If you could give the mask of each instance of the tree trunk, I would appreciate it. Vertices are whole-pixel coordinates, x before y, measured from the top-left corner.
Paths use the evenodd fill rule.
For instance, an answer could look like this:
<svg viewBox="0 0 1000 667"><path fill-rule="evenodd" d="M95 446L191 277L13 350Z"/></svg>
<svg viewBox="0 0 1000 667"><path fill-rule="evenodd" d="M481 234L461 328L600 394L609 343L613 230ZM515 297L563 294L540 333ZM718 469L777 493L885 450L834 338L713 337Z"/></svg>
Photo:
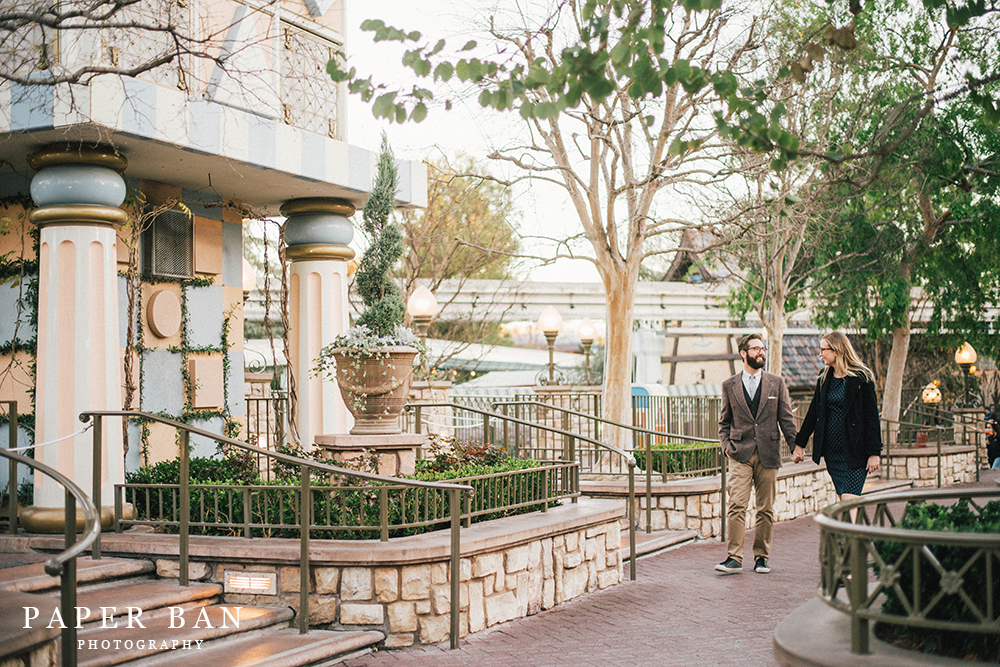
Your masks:
<svg viewBox="0 0 1000 667"><path fill-rule="evenodd" d="M785 303L783 299L772 299L771 306L764 323L768 336L767 344L768 348L766 367L766 371L781 376L782 366L783 344L783 337L786 324L785 317Z"/></svg>
<svg viewBox="0 0 1000 667"><path fill-rule="evenodd" d="M886 376L882 410L882 418L895 421L899 421L901 402L901 393L911 334L912 333L908 316L900 326L893 329L893 339ZM889 446L895 444L898 424L890 424L887 430Z"/></svg>
<svg viewBox="0 0 1000 667"><path fill-rule="evenodd" d="M632 351L632 327L636 281L630 278L628 271L602 272L606 291L607 311L606 369L605 367L603 418L622 424L631 424L631 383L633 367ZM633 448L630 432L623 429L613 428L607 430L609 444L627 450Z"/></svg>

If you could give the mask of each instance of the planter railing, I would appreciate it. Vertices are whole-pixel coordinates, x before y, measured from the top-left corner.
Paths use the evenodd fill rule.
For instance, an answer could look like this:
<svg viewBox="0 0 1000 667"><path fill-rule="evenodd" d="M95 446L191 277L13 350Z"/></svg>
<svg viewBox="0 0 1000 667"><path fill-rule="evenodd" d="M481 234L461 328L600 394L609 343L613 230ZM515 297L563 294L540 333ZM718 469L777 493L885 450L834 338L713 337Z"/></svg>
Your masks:
<svg viewBox="0 0 1000 667"><path fill-rule="evenodd" d="M94 503L80 487L59 472L35 460L17 453L0 449L0 456L9 459L10 465L12 498L16 504L16 474L17 464L23 464L51 478L65 488L64 510L65 538L65 550L45 562L45 570L49 575L60 577L60 611L62 619L71 619L76 617L75 609L77 601L76 558L88 549L92 549L92 558L100 559L99 550L93 548L98 540L101 528L98 511ZM77 667L77 629L74 623L63 624L61 631L61 666L66 667ZM16 447L17 418L16 401L4 401L8 406L8 414L11 425L11 450ZM84 521L84 531L77 540L77 505L82 510ZM12 504L11 509L12 517L16 517L16 508ZM16 533L16 522L12 519L13 529Z"/></svg>
<svg viewBox="0 0 1000 667"><path fill-rule="evenodd" d="M883 455L887 460L887 464L891 461L892 457L902 449L909 452L925 447L932 447L935 453L937 473L936 480L938 488L942 487L942 447L946 445L955 445L956 441L953 429L940 426L926 426L904 423L892 420L882 419L883 443ZM894 428L900 429L905 427L912 433L925 436L921 438L916 438L905 444L900 443L892 444L892 439L888 436ZM976 447L975 481L980 481L979 446L978 439L966 438L962 439L968 446ZM886 465L887 479L891 479L891 467Z"/></svg>
<svg viewBox="0 0 1000 667"><path fill-rule="evenodd" d="M387 539L418 530L433 530L446 527L450 518L449 490L393 483L360 486L339 484L310 486L311 533L316 537L331 539ZM287 485L188 484L190 508L189 529L200 534L217 534L221 531L244 537L286 537L299 529L300 486ZM460 520L467 527L478 517L534 509L546 512L551 502L577 497L575 463L561 463L526 469L449 480L449 484L460 484L472 487L476 493L466 497L460 512ZM161 528L180 528L181 484L128 484L116 485L116 518L123 503L130 503L138 510L133 520L117 519L120 527L143 525Z"/></svg>
<svg viewBox="0 0 1000 667"><path fill-rule="evenodd" d="M861 654L870 652L870 622L947 631L1000 634L1000 535L994 534L914 530L895 527L907 504L921 502L939 503L968 498L970 509L978 513L987 501L1000 500L1000 490L960 490L945 489L862 497L835 504L815 516L820 528L821 577L818 595L826 604L850 616L852 651ZM882 603L891 598L893 603L888 612ZM937 611L950 604L948 614ZM949 550L948 559L942 558L943 550Z"/></svg>
<svg viewBox="0 0 1000 667"><path fill-rule="evenodd" d="M188 585L189 538L191 525L191 485L189 479L189 439L192 434L299 468L301 482L298 493L299 499L312 497L312 475L353 477L370 481L410 487L417 487L447 492L451 532L450 576L451 580L451 601L459 600L460 558L460 519L461 495L474 493L473 487L467 485L405 480L352 470L306 460L254 446L247 443L152 414L136 411L93 411L80 414L82 422L95 421L94 442L95 460L100 460L101 423L104 417L120 417L141 419L171 426L178 431L180 456L177 519L180 548L180 582L183 587ZM308 556L310 536L314 523L312 508L309 503L298 502L290 509L297 520L296 529L300 537L300 602L299 623L300 633L308 633L308 618L310 565ZM459 605L452 603L450 638L452 649L459 646ZM120 532L124 523L120 496L116 495L115 530ZM100 497L99 488L100 466L94 465L96 497Z"/></svg>
<svg viewBox="0 0 1000 667"><path fill-rule="evenodd" d="M422 402L408 404L405 410L413 412L413 420L404 420L416 434L422 433L425 424L423 416L426 411L440 419L442 411L447 411L452 419L469 424L460 437L503 446L511 457L544 461L574 462L579 464L572 469L575 476L574 488L579 488L579 474L605 467L617 470L619 475L627 475L629 488L628 515L630 550L630 579L635 580L635 552L634 473L636 460L632 453L582 434L488 410L450 402ZM472 425L472 416L478 417L478 424ZM574 494L572 502L578 501Z"/></svg>
<svg viewBox="0 0 1000 667"><path fill-rule="evenodd" d="M639 426L624 425L589 414L535 401L498 401L491 406L505 415L512 410L516 413L521 410L541 411L546 410L553 411L578 424L590 422L592 430L609 427L622 429L630 432L633 445L633 453L638 452L641 457L646 479L646 532L651 533L652 493L653 472L657 467L661 481L667 481L673 475L679 477L694 477L721 474L721 497L722 507L726 507L727 496L726 483L726 468L719 443L714 439L661 432ZM584 466L583 461L593 461L599 458L595 452L585 453L581 458L581 472L595 476L614 475L616 471ZM653 444L668 442L694 443L698 445L685 449L653 449ZM725 539L725 522L723 522L721 539Z"/></svg>

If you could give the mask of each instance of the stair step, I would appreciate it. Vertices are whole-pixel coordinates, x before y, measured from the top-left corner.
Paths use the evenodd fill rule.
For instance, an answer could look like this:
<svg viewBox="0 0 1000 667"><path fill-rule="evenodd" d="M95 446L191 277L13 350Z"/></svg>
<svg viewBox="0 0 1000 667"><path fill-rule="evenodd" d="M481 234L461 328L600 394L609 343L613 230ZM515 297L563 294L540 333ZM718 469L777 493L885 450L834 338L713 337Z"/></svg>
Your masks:
<svg viewBox="0 0 1000 667"><path fill-rule="evenodd" d="M270 627L279 623L287 623L295 615L288 607L237 607L233 605L211 605L202 608L186 610L183 616L184 626L171 628L172 617L169 609L160 609L143 615L140 620L146 628L130 627L120 620L117 628L103 628L99 625L86 627L78 632L78 667L105 667L165 653L169 656L169 664L173 665L184 659L197 660L199 665L205 665L205 648L197 643ZM228 667L234 663L215 661L221 667ZM243 641L232 641L233 646L243 645ZM238 618L238 627L234 627L233 617ZM183 649L185 640L191 648ZM247 640L264 639L267 635ZM231 616L224 615L224 608Z"/></svg>
<svg viewBox="0 0 1000 667"><path fill-rule="evenodd" d="M90 609L90 616L83 619L85 629L88 624L101 623L102 613L101 607L113 608L111 615L117 618L127 617L129 607L137 607L143 611L138 620L144 621L149 611L172 606L202 606L211 602L222 593L222 586L218 584L194 583L187 587L182 587L174 580L134 580L123 582L117 582L110 586L78 589L76 606ZM55 609L59 607L59 592L29 595L39 610L38 618L31 624L47 625ZM68 625L76 619L63 619Z"/></svg>
<svg viewBox="0 0 1000 667"><path fill-rule="evenodd" d="M172 667L203 667L208 664L229 667L298 667L317 664L329 664L336 658L353 657L384 640L384 633L377 631L344 631L312 630L307 634L300 634L297 629L284 629L275 633L243 639L236 639L212 645L203 645L200 650L179 651L160 655L141 662L142 667L151 667L168 664Z"/></svg>
<svg viewBox="0 0 1000 667"><path fill-rule="evenodd" d="M80 557L77 561L77 584L91 583L145 574L154 570L154 565L151 561L135 559L103 558L99 560ZM59 578L48 575L44 570L44 562L39 562L0 569L0 591L34 592L57 589L59 585Z"/></svg>

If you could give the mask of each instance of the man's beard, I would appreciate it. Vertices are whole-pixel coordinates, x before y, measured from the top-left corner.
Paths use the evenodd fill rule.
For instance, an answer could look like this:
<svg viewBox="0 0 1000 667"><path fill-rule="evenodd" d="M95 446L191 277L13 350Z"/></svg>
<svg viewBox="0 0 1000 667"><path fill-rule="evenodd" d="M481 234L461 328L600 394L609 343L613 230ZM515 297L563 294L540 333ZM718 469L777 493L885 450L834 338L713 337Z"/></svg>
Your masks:
<svg viewBox="0 0 1000 667"><path fill-rule="evenodd" d="M766 363L766 359L761 357L751 356L747 355L747 364L752 368L756 370L760 369L764 367Z"/></svg>

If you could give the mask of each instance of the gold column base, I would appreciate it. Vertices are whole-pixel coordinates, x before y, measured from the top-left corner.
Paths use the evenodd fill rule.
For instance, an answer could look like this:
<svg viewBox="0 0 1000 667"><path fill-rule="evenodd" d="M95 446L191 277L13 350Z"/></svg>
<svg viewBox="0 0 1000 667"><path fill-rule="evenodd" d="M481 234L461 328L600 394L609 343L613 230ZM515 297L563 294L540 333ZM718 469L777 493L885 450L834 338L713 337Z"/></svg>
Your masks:
<svg viewBox="0 0 1000 667"><path fill-rule="evenodd" d="M61 534L65 533L65 510L61 508L48 508L33 506L20 508L18 515L19 524L28 533ZM100 511L102 532L112 530L114 523L114 508L105 506ZM77 508L76 512L77 520L77 532L82 533L85 528L85 517L81 508ZM123 519L128 520L133 519L135 514L133 505L127 502L123 507Z"/></svg>

